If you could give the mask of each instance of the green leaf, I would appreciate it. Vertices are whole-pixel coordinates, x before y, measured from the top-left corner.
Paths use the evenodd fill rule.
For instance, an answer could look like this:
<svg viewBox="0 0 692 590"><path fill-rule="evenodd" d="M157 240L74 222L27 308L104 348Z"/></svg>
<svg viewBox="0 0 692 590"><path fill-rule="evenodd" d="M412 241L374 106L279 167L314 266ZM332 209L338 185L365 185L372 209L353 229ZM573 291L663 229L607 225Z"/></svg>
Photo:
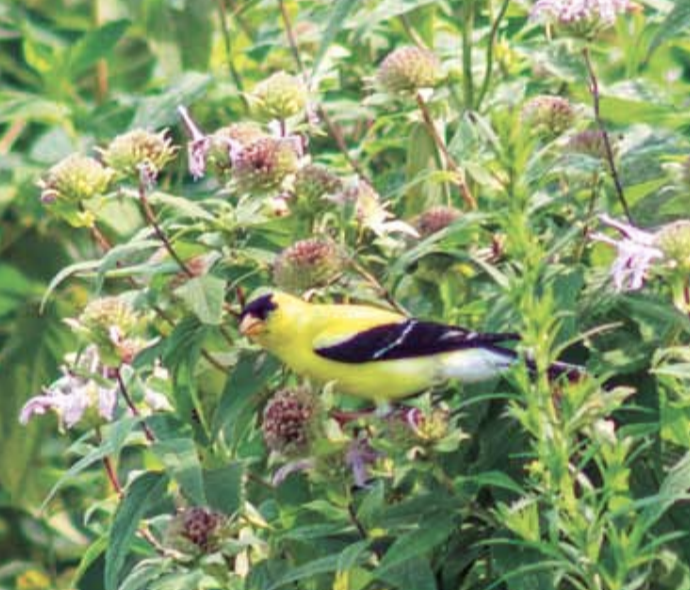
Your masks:
<svg viewBox="0 0 692 590"><path fill-rule="evenodd" d="M128 488L125 495L116 512L109 536L109 544L106 551L105 568L105 590L117 590L119 577L140 521L153 502L158 501L166 488L168 479L163 473L155 472L146 472L133 481Z"/></svg>
<svg viewBox="0 0 692 590"><path fill-rule="evenodd" d="M337 35L343 28L349 14L353 7L357 5L357 0L336 0L326 30L322 36L322 40L316 54L311 75L311 79L315 77L319 69L319 67L329 47Z"/></svg>
<svg viewBox="0 0 692 590"><path fill-rule="evenodd" d="M650 43L647 54L647 61L650 59L654 51L664 43L673 39L682 31L689 27L690 19L690 4L689 0L676 0L674 7L659 27L657 33Z"/></svg>
<svg viewBox="0 0 692 590"><path fill-rule="evenodd" d="M309 579L321 574L333 572L338 569L341 555L331 555L318 559L297 567L292 568L278 580L270 586L267 590L275 590L297 581Z"/></svg>
<svg viewBox="0 0 692 590"><path fill-rule="evenodd" d="M385 579L389 571L412 559L423 556L446 540L457 525L454 515L447 512L435 514L420 521L415 529L400 536L388 550L375 573L378 578Z"/></svg>
<svg viewBox="0 0 692 590"><path fill-rule="evenodd" d="M144 98L140 102L130 127L135 128L156 129L167 125L171 125L178 122L177 106L194 102L201 97L206 89L212 83L212 76L195 72L187 72L175 86L163 94Z"/></svg>
<svg viewBox="0 0 692 590"><path fill-rule="evenodd" d="M101 444L75 463L60 477L44 500L40 510L44 510L60 488L68 481L95 463L108 456L116 458L126 441L128 436L140 419L133 417L125 417L116 422L113 428L108 431L107 435Z"/></svg>
<svg viewBox="0 0 692 590"><path fill-rule="evenodd" d="M76 588L78 583L82 577L90 567L105 551L108 545L108 535L102 535L93 542L85 551L81 559L77 570L73 576L71 586Z"/></svg>
<svg viewBox="0 0 692 590"><path fill-rule="evenodd" d="M47 302L55 289L66 279L75 274L82 272L95 270L99 265L101 261L87 261L83 262L77 262L61 270L50 282L42 299L39 312L43 313Z"/></svg>
<svg viewBox="0 0 692 590"><path fill-rule="evenodd" d="M407 590L415 588L417 590L437 590L438 588L433 571L428 560L418 556L406 560L391 568L387 571L386 580L389 583L402 590Z"/></svg>
<svg viewBox="0 0 692 590"><path fill-rule="evenodd" d="M175 290L175 294L180 297L203 324L212 325L217 325L221 324L223 312L223 306L225 295L226 284L224 280L211 275L200 276L193 278L185 282L182 286Z"/></svg>
<svg viewBox="0 0 692 590"><path fill-rule="evenodd" d="M276 371L279 363L271 357L264 355L258 358L257 354L246 354L242 354L238 362L229 374L218 406L214 414L212 422L212 437L215 441L220 433L229 423L232 427L231 440L239 440L241 434L250 426L249 422L259 402L258 394L264 389L268 380Z"/></svg>
<svg viewBox="0 0 692 590"><path fill-rule="evenodd" d="M86 34L72 47L69 56L69 64L72 75L77 75L83 72L94 64L99 60L108 56L112 51L115 46L125 33L131 23L127 20L123 19L107 23L101 27Z"/></svg>
<svg viewBox="0 0 692 590"><path fill-rule="evenodd" d="M245 469L242 463L236 462L215 470L207 470L203 471L204 489L209 506L226 514L232 515L240 509L244 496L244 488L243 484Z"/></svg>
<svg viewBox="0 0 692 590"><path fill-rule="evenodd" d="M196 505L207 505L207 500L205 496L203 477L197 449L193 440L186 438L177 438L157 442L152 447L153 452L157 455L164 465L171 479L179 484L183 494L190 502Z"/></svg>

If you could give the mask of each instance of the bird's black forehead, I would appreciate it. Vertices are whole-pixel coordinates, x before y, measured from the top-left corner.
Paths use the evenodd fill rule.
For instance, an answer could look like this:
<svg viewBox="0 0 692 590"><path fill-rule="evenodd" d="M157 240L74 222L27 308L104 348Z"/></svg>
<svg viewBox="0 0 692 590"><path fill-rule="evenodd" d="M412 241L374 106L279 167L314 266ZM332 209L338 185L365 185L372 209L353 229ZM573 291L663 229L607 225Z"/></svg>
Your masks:
<svg viewBox="0 0 692 590"><path fill-rule="evenodd" d="M277 304L273 301L272 294L267 294L255 299L245 306L241 314L241 318L247 315L251 315L263 319L273 310L277 308Z"/></svg>

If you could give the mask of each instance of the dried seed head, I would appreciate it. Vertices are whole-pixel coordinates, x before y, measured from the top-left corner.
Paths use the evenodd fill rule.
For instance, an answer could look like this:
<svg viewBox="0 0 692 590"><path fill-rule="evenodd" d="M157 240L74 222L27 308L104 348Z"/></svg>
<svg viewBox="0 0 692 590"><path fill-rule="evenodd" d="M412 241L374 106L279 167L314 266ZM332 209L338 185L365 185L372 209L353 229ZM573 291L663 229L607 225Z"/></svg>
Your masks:
<svg viewBox="0 0 692 590"><path fill-rule="evenodd" d="M295 243L282 251L276 259L273 270L274 283L283 290L300 293L312 288L324 286L334 279L342 272L345 263L343 254L337 245L330 241L314 238L310 238Z"/></svg>
<svg viewBox="0 0 692 590"><path fill-rule="evenodd" d="M567 99L556 96L542 95L530 99L524 106L522 110L522 119L531 133L551 139L560 135L570 128L574 123L576 118L575 110Z"/></svg>
<svg viewBox="0 0 692 590"><path fill-rule="evenodd" d="M171 140L166 136L166 132L154 133L140 129L136 129L127 133L118 136L110 142L107 148L100 150L105 163L121 176L138 178L142 170L146 168L155 178L170 161L174 159L178 150L177 146L171 145Z"/></svg>
<svg viewBox="0 0 692 590"><path fill-rule="evenodd" d="M323 197L329 195L338 193L342 188L342 183L340 179L324 166L313 164L309 164L300 169L297 173L294 185L294 191L297 199L309 204L313 204Z"/></svg>
<svg viewBox="0 0 692 590"><path fill-rule="evenodd" d="M113 171L105 167L99 162L93 158L77 154L72 154L52 167L38 183L39 188L41 188L41 201L45 204L51 204L55 202L78 204L84 201L103 194L107 191L113 176Z"/></svg>
<svg viewBox="0 0 692 590"><path fill-rule="evenodd" d="M265 119L285 119L301 113L305 110L307 99L307 89L301 80L284 72L277 72L257 85L250 96L250 100L257 115Z"/></svg>
<svg viewBox="0 0 692 590"><path fill-rule="evenodd" d="M422 88L426 88L435 86L440 77L440 63L436 56L430 51L416 47L404 47L394 51L387 56L380 65L376 77L378 83L385 91L395 94L414 91Z"/></svg>
<svg viewBox="0 0 692 590"><path fill-rule="evenodd" d="M263 194L280 189L285 179L297 170L299 163L299 153L294 141L288 138L280 138L266 137L256 140L240 151L237 157L233 158L233 177L238 189L242 192L253 194Z"/></svg>
<svg viewBox="0 0 692 590"><path fill-rule="evenodd" d="M304 453L308 448L311 441L313 425L313 419L316 415L317 401L307 389L285 389L277 392L267 404L263 413L262 428L264 439L270 450L286 455L298 455Z"/></svg>
<svg viewBox="0 0 692 590"><path fill-rule="evenodd" d="M441 206L431 208L417 217L414 225L416 229L421 235L424 238L438 232L452 224L462 216L462 211L453 207Z"/></svg>

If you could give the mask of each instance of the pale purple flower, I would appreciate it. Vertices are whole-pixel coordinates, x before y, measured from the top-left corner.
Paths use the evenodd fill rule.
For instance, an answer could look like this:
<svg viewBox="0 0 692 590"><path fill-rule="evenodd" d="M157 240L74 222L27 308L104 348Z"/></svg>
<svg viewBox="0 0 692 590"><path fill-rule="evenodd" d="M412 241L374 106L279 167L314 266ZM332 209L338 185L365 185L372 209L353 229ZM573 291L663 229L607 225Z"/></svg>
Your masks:
<svg viewBox="0 0 692 590"><path fill-rule="evenodd" d="M77 368L70 370L65 366L61 367L63 376L40 394L28 400L20 412L19 421L25 425L35 415L42 415L49 411L55 411L58 415L61 427L69 429L78 423L89 409L93 408L104 420L109 421L113 419L117 401L117 388L115 384L107 385L107 369L101 365L96 347L91 346L83 352L78 363L79 372L84 374L76 374ZM94 379L98 375L99 379Z"/></svg>
<svg viewBox="0 0 692 590"><path fill-rule="evenodd" d="M664 253L656 246L656 235L644 231L629 224L613 219L606 215L601 215L600 219L604 224L614 228L622 235L621 239L617 240L600 233L592 234L592 239L609 244L617 248L617 256L611 268L610 273L618 291L633 290L638 290L642 288L650 268L655 261L664 257Z"/></svg>
<svg viewBox="0 0 692 590"><path fill-rule="evenodd" d="M188 143L188 163L190 173L196 181L205 176L206 170L206 163L207 155L211 147L211 138L203 133L193 121L185 107L181 105L177 107L181 117L191 139Z"/></svg>
<svg viewBox="0 0 692 590"><path fill-rule="evenodd" d="M356 439L351 444L346 454L346 462L352 470L355 486L361 488L366 487L367 483L370 478L369 466L373 464L379 456L366 439Z"/></svg>
<svg viewBox="0 0 692 590"><path fill-rule="evenodd" d="M562 25L577 25L585 23L598 23L604 26L612 26L618 14L626 11L631 5L629 0L537 0L531 11L531 19L554 23Z"/></svg>

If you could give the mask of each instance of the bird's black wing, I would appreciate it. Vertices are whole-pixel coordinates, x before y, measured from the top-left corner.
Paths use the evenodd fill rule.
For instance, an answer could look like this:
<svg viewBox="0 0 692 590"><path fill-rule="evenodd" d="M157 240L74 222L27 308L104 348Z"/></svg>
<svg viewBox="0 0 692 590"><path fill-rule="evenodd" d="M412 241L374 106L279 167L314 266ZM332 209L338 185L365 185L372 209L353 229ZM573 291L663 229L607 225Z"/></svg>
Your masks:
<svg viewBox="0 0 692 590"><path fill-rule="evenodd" d="M358 363L418 357L432 354L484 346L491 347L494 343L520 339L519 334L505 333L486 334L469 331L462 328L429 322L406 320L402 322L386 324L363 331L337 344L315 348L315 353L324 358L345 363Z"/></svg>

